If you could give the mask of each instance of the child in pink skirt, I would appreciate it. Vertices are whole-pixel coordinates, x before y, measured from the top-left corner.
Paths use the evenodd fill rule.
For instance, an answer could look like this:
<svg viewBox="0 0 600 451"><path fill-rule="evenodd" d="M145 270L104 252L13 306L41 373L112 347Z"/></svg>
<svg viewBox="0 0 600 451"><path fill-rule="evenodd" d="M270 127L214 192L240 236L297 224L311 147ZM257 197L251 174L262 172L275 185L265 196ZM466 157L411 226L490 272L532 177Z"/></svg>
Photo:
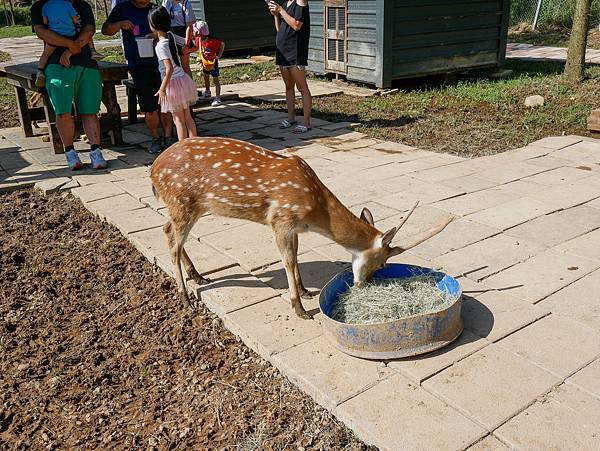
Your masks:
<svg viewBox="0 0 600 451"><path fill-rule="evenodd" d="M149 15L149 23L158 41L156 49L162 81L160 88L156 94L159 98L159 102L163 113L172 113L179 141L189 137L197 136L196 125L190 111L190 106L195 104L197 100L197 88L191 77L181 67L174 38L170 30L170 15L164 7L157 7Z"/></svg>

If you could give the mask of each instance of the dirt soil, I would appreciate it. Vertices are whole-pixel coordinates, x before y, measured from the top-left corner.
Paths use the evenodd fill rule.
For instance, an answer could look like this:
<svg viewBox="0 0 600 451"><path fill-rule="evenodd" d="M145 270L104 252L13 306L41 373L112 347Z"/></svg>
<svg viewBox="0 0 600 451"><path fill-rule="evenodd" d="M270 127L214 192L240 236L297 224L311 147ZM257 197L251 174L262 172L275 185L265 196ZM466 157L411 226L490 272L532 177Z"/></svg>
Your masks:
<svg viewBox="0 0 600 451"><path fill-rule="evenodd" d="M153 266L127 242L116 229L97 220L69 195L44 197L30 190L0 195L0 449L142 448L157 449L338 449L357 450L368 449L328 413L290 384L280 373L225 330L219 319L203 308L193 312L178 305L174 281Z"/></svg>

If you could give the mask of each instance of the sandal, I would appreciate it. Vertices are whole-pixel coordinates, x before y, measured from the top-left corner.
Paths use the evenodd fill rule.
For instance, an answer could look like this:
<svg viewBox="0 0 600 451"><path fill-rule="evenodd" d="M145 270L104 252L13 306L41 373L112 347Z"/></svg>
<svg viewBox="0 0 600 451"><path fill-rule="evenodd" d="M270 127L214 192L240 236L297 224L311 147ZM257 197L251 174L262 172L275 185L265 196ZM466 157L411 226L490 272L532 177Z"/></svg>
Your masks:
<svg viewBox="0 0 600 451"><path fill-rule="evenodd" d="M286 129L291 127L296 124L296 121L294 121L290 122L289 120L285 119L280 123L279 129Z"/></svg>
<svg viewBox="0 0 600 451"><path fill-rule="evenodd" d="M308 127L304 125L298 124L300 125L297 125L293 131L293 132L298 134L305 133L311 130L311 127Z"/></svg>

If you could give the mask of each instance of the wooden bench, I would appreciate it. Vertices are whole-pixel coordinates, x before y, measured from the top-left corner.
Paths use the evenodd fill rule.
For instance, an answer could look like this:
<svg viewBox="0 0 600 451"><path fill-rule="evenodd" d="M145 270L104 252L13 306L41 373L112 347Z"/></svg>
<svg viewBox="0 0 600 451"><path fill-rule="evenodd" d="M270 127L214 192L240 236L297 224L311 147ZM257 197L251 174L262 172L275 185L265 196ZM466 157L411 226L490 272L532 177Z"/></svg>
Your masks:
<svg viewBox="0 0 600 451"><path fill-rule="evenodd" d="M128 119L130 124L137 123L138 115L137 96L135 87L132 79L126 79L121 82L126 88L128 111ZM199 97L196 103L193 107L201 107L210 105L213 99L206 99ZM221 96L222 101L239 100L239 94L225 94ZM203 91L199 90L199 96Z"/></svg>
<svg viewBox="0 0 600 451"><path fill-rule="evenodd" d="M26 137L34 136L32 125L33 121L45 120L48 125L48 133L56 154L65 152L56 127L56 119L54 111L45 89L35 87L35 81L37 70L37 62L11 65L8 63L0 68L0 76L6 77L9 84L13 85L15 92L20 122ZM101 133L109 133L113 145L123 145L121 111L117 99L116 88L127 75L127 66L119 63L99 62L102 81L102 103L106 106L107 113L100 115ZM43 100L43 106L30 108L27 99L27 91L40 93ZM76 133L83 130L80 119L76 117Z"/></svg>

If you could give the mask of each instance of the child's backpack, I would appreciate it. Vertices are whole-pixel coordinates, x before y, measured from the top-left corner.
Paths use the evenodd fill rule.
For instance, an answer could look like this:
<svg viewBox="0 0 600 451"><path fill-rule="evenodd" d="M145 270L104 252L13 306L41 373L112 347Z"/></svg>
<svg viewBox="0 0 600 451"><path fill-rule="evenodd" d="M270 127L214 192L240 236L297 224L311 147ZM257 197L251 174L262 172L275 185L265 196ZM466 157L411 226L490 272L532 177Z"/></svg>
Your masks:
<svg viewBox="0 0 600 451"><path fill-rule="evenodd" d="M209 71L213 70L221 45L221 41L208 37L204 39L199 37L199 55L203 65L204 70Z"/></svg>

